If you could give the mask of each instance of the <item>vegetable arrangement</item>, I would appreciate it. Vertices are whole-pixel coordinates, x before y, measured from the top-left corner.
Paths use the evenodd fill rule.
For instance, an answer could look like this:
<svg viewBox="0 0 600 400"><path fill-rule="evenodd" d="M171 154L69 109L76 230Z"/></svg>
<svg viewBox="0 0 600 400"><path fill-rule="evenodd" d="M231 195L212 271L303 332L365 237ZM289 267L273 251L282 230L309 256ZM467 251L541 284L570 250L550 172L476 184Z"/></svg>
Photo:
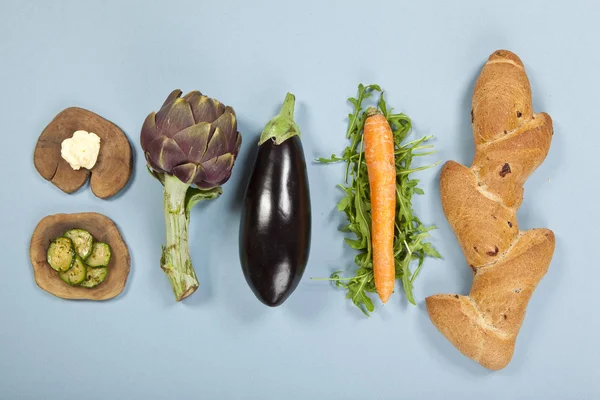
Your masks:
<svg viewBox="0 0 600 400"><path fill-rule="evenodd" d="M358 268L353 277L342 277L339 270L329 278L339 287L347 290L347 297L367 315L375 309L369 294L376 292L385 304L393 292L396 279L401 279L406 297L414 305L412 286L421 269L425 256L441 257L426 239L432 227L425 227L412 212L412 194L423 194L416 179L409 179L409 174L432 166L411 168L412 158L434 153L426 143L430 136L404 143L411 128L410 118L387 108L381 88L377 85L361 86L357 98L349 98L355 109L349 117L347 136L351 143L340 157L318 160L323 163L346 162L345 185L340 185L346 194L336 207L348 217L348 225L342 230L353 235L345 241L360 253L354 258ZM228 181L241 146L241 138L234 109L195 90L183 96L179 89L169 94L159 111L148 114L141 129L140 140L149 171L163 186L166 243L162 248L160 265L170 282L176 301L182 301L200 286L190 258L188 233L191 208L200 201L218 198L222 193L222 185ZM295 97L288 92L279 114L267 123L259 139L259 150L245 196L240 227L240 260L247 283L260 301L269 306L281 305L298 286L308 262L311 234L311 210L309 186L299 128L294 119ZM72 230L53 242L48 254L48 261L66 283L91 287L106 279L106 264L110 257L110 247L94 242L90 234L83 230ZM363 102L375 93L381 93L377 106L363 109ZM418 263L413 273L409 266L414 260ZM110 149L111 140L104 143Z"/></svg>
<svg viewBox="0 0 600 400"><path fill-rule="evenodd" d="M354 109L350 115L346 137L352 142L341 155L317 159L322 163L346 162L345 184L337 185L346 193L336 207L347 216L348 224L340 230L350 234L352 238L345 238L346 243L359 252L355 258L357 269L352 277L341 277L342 270L335 272L329 279L338 287L347 290L347 296L366 316L374 310L374 304L368 293L377 292L384 304L393 290L395 279L400 279L407 299L411 303L416 305L413 294L413 283L419 274L426 256L441 258L439 254L427 239L435 226L425 227L412 210L412 194L423 195L423 190L418 187L419 180L409 178L409 174L438 165L434 164L412 168L413 157L425 156L436 152L429 150L434 146L425 144L432 136L404 142L411 129L411 119L403 113L394 113L387 107L382 90L378 85L366 86L359 84L357 98L348 98ZM381 94L376 108L363 109L363 102L374 94ZM418 263L413 273L410 269L410 264L414 261Z"/></svg>
<svg viewBox="0 0 600 400"><path fill-rule="evenodd" d="M70 229L61 236L53 240L50 244L47 251L47 262L54 270L58 272L60 278L69 285L90 288L96 287L106 279L108 272L108 267L111 257L111 249L108 244L100 242L95 242L92 236L88 231L81 229Z"/></svg>
<svg viewBox="0 0 600 400"><path fill-rule="evenodd" d="M530 85L521 59L513 52L498 50L490 56L475 85L471 112L476 154L471 168L449 160L443 168L440 181L443 210L475 275L470 295L443 294L427 297L426 306L433 324L463 354L492 370L502 369L510 362L529 300L550 265L555 245L554 233L547 229L519 230L516 214L523 198L523 183L546 158L554 131L549 114L533 112ZM345 162L344 193L336 208L347 217L345 242L356 251L354 274L345 278L340 270L327 277L368 317L375 307L369 293L377 293L383 303L387 303L395 288L395 281L400 279L407 301L415 305L413 285L427 257L442 258L427 239L435 226L424 226L412 209L413 194L425 194L411 174L439 164L412 167L413 158L435 154L429 136L407 141L412 126L410 118L389 108L379 85L359 85L357 98L348 98L353 107L345 137L351 141L341 155L318 159L322 164ZM189 255L188 232L191 208L200 201L218 198L230 176L242 142L234 109L195 90L182 97L181 90L173 90L157 113L151 112L143 123L140 139L149 172L163 185L166 238L160 261L178 302L192 294L199 284ZM259 150L245 195L239 234L239 254L244 276L253 293L263 303L272 307L280 305L296 290L308 263L311 235L311 206L309 185L299 127L294 119L295 96L288 92L279 114L268 122L259 138ZM130 255L115 223L98 213L47 215L36 227L30 243L30 254L37 286L61 298L103 300L117 296L124 288L130 269ZM41 134L34 153L34 165L41 175L68 194L77 190L91 177L92 192L101 199L113 196L125 186L131 174L131 149L125 135L116 125L85 109L69 108L60 112ZM380 96L375 106L364 108L363 104L376 93ZM106 281L112 257L111 275L107 282L95 291L88 291ZM90 232L114 246L96 241ZM48 275L48 265L59 274Z"/></svg>
<svg viewBox="0 0 600 400"><path fill-rule="evenodd" d="M245 277L252 290L259 300L269 306L277 306L283 303L296 288L304 272L309 257L311 229L311 210L308 180L303 150L300 138L300 130L294 119L295 97L288 92L280 113L267 124L260 137L259 150L245 197L240 228L240 259Z"/></svg>
<svg viewBox="0 0 600 400"><path fill-rule="evenodd" d="M160 263L171 284L176 300L180 301L193 293L199 285L189 254L188 237L189 220L191 208L200 201L217 198L223 193L221 187L230 177L233 166L241 145L241 136L237 130L237 120L233 109L194 90L183 97L181 90L174 90L168 97L159 111L150 113L146 119L141 130L141 143L150 173L164 186L164 210L166 230L166 244L162 249Z"/></svg>

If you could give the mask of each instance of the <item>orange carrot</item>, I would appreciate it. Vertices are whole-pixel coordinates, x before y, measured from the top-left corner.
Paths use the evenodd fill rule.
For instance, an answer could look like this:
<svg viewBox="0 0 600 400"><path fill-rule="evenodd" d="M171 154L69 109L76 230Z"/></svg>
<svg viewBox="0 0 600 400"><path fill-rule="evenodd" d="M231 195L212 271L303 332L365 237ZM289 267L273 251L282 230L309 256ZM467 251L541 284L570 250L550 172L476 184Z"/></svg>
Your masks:
<svg viewBox="0 0 600 400"><path fill-rule="evenodd" d="M394 146L392 130L385 116L379 111L370 107L367 111L367 117L364 127L364 148L370 186L370 191L372 222L371 232L374 276L375 285L378 294L383 303L387 302L394 289L395 277L395 270L393 249L394 237L394 227L396 203L396 174L394 154Z"/></svg>

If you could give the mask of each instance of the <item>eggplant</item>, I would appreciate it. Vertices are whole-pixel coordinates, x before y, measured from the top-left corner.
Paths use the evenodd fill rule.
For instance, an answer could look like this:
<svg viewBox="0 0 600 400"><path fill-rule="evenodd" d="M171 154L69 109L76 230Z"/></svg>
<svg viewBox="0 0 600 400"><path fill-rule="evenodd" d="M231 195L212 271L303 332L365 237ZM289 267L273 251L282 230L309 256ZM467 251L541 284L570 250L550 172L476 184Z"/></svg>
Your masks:
<svg viewBox="0 0 600 400"><path fill-rule="evenodd" d="M298 286L307 265L310 250L311 228L311 210L309 188L306 166L298 125L294 121L294 96L288 92L280 113L267 124L260 137L259 149L244 199L240 229L240 259L244 275L248 284L258 299L265 304L272 307L282 304Z"/></svg>

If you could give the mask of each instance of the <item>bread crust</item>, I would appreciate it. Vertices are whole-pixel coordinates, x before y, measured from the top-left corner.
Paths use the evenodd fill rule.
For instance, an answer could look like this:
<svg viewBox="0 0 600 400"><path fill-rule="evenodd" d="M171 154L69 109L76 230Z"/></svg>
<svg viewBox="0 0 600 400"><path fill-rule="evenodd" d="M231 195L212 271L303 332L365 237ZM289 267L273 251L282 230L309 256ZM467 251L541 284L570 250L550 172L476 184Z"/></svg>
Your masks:
<svg viewBox="0 0 600 400"><path fill-rule="evenodd" d="M520 230L515 216L523 198L523 184L548 154L553 132L551 118L547 113L533 114L530 86L523 64L518 56L506 50L499 50L492 54L483 68L474 89L471 115L475 147L475 156L471 168L449 160L443 167L440 180L440 191L443 210L459 242L465 257L474 274L473 286L468 296L445 294L431 296L426 299L427 310L434 325L464 355L493 370L504 368L512 358L517 336L524 319L527 305L537 285L548 270L555 247L554 233L547 229Z"/></svg>

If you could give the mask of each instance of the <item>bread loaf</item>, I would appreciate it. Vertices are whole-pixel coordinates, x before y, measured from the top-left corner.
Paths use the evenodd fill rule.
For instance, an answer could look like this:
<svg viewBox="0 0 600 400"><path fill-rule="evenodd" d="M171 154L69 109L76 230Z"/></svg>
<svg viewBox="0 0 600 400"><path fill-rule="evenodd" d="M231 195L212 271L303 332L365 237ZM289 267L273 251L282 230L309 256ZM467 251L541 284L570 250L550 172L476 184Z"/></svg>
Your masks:
<svg viewBox="0 0 600 400"><path fill-rule="evenodd" d="M445 294L431 296L426 299L427 310L434 325L460 352L489 369L497 370L506 366L512 358L516 339L524 318L527 305L535 288L547 271L554 251L555 241L553 232L547 229L520 230L516 215L523 198L523 185L528 177L543 161L548 153L553 132L551 117L545 113L533 114L530 85L522 63L518 56L508 51L501 50L493 53L483 68L475 86L472 100L471 119L475 145L475 157L470 169L453 161L446 162L441 174L440 187L443 210L458 240L474 276L472 288L468 296Z"/></svg>

